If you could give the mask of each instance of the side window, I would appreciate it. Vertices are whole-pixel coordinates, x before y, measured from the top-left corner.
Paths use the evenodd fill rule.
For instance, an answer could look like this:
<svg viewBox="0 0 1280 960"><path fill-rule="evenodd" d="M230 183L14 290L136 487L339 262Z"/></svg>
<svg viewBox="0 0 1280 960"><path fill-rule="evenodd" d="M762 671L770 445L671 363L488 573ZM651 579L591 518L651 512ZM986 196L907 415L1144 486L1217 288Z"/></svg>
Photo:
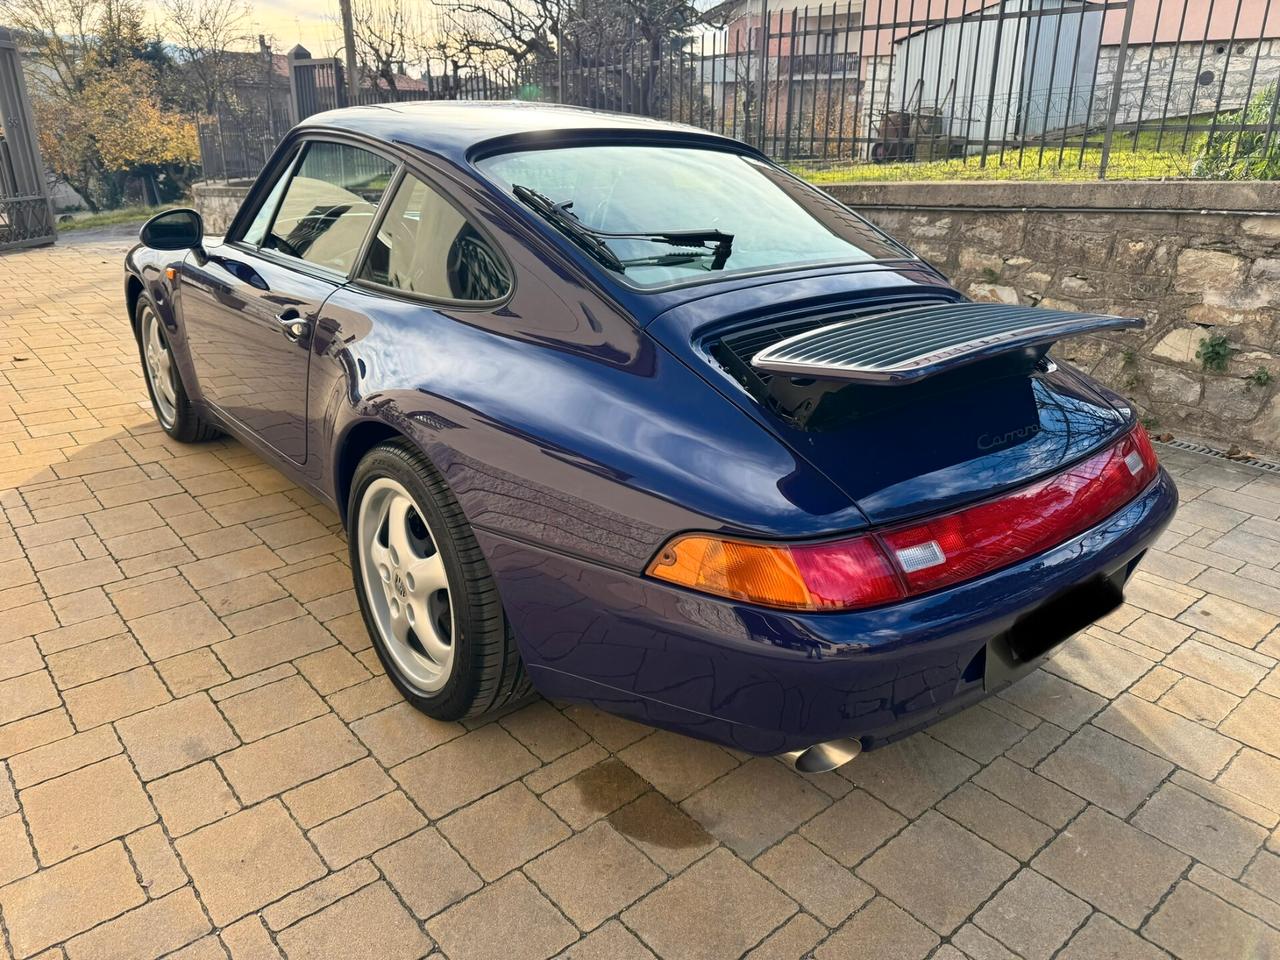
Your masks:
<svg viewBox="0 0 1280 960"><path fill-rule="evenodd" d="M286 189L273 223L261 246L345 273L352 266L395 168L392 162L362 149L343 144L316 142L309 144Z"/></svg>
<svg viewBox="0 0 1280 960"><path fill-rule="evenodd" d="M266 237L268 229L274 216L296 160L296 154L281 169L276 181L258 209L249 225L242 236L244 242L253 246L261 246Z"/></svg>
<svg viewBox="0 0 1280 960"><path fill-rule="evenodd" d="M436 191L415 177L406 174L394 194L360 273L361 278L375 283L434 298L478 302L500 299L509 291L511 283L505 263L494 248L457 209Z"/></svg>

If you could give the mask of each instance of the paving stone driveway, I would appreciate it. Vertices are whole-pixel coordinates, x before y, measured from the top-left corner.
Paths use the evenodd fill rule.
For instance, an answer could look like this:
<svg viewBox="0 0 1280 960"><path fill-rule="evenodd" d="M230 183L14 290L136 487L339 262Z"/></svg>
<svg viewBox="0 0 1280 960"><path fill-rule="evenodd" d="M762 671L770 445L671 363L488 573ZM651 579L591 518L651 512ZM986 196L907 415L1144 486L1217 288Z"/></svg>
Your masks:
<svg viewBox="0 0 1280 960"><path fill-rule="evenodd" d="M773 759L753 759L584 709L534 702L483 725L430 722L403 705L379 669L357 612L335 516L234 442L181 447L154 428L121 306L120 239L86 240L0 257L0 957L345 958L644 958L1029 958L1280 958L1280 478L1171 450L1163 454L1187 502L1130 587L1128 603L1007 694L830 775L803 778Z"/></svg>

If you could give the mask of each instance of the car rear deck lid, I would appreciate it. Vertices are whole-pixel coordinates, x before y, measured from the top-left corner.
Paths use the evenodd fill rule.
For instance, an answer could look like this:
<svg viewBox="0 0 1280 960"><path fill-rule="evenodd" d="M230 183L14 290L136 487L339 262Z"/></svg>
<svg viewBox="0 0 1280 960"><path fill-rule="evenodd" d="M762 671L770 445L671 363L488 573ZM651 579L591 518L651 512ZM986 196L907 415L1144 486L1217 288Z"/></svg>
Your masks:
<svg viewBox="0 0 1280 960"><path fill-rule="evenodd" d="M998 304L964 302L915 305L832 323L788 337L756 353L751 362L754 368L776 374L877 385L907 384L1002 354L1023 353L1036 360L1053 343L1064 338L1102 331L1145 326L1141 319Z"/></svg>

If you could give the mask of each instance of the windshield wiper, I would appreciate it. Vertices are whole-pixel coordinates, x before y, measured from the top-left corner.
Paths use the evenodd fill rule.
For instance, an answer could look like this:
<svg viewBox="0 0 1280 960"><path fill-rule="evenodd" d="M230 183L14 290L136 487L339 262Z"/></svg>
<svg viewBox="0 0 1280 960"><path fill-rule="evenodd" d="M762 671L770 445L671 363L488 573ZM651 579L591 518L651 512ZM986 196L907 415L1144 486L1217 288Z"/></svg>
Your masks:
<svg viewBox="0 0 1280 960"><path fill-rule="evenodd" d="M713 257L709 270L722 270L732 251L733 235L715 229L631 232L611 232L588 227L571 211L573 200L557 203L529 187L517 184L511 187L514 195L562 230L608 267L618 272L625 272L627 265L675 265L708 255ZM664 244L669 246L691 248L688 252L659 257L622 261L609 247L606 241L612 239L628 239Z"/></svg>

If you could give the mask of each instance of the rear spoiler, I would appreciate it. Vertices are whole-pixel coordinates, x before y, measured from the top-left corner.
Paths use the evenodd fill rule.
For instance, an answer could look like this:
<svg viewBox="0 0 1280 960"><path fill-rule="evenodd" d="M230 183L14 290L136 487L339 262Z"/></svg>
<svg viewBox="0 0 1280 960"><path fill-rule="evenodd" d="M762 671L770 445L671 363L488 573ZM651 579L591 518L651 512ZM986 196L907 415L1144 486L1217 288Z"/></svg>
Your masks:
<svg viewBox="0 0 1280 960"><path fill-rule="evenodd" d="M1064 338L1110 330L1144 327L1142 319L998 304L965 302L916 306L833 323L782 340L756 353L750 364L758 370L789 377L886 386L910 384L981 361L1007 355L1018 355L1033 363L1041 360L1051 344Z"/></svg>

